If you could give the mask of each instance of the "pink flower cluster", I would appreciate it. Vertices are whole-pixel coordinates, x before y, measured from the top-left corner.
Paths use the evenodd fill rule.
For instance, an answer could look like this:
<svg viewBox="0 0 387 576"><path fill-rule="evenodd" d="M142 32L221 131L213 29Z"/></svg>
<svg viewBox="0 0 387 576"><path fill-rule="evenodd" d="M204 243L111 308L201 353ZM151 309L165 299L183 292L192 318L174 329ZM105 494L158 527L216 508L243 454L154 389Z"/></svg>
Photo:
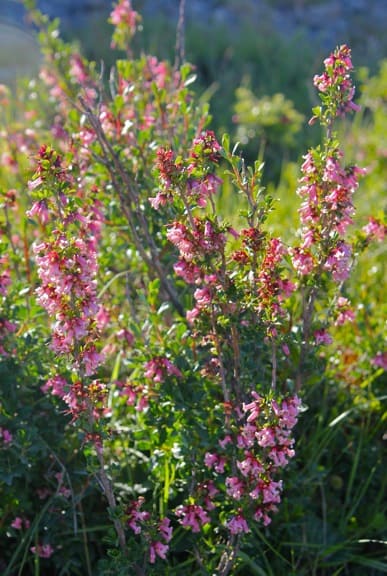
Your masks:
<svg viewBox="0 0 387 576"><path fill-rule="evenodd" d="M354 312L348 299L340 296L337 300L336 311L336 316L335 325L338 326L342 325L347 322L353 322L355 318Z"/></svg>
<svg viewBox="0 0 387 576"><path fill-rule="evenodd" d="M353 68L351 57L351 51L348 46L342 45L335 50L329 57L324 60L325 70L322 75L316 75L314 78L314 84L322 93L331 95L336 104L336 114L341 115L350 110L359 111L360 107L352 102L355 90L351 80L350 73Z"/></svg>
<svg viewBox="0 0 387 576"><path fill-rule="evenodd" d="M0 427L0 439L6 446L11 444L13 440L13 436L12 434L8 429Z"/></svg>
<svg viewBox="0 0 387 576"><path fill-rule="evenodd" d="M165 517L159 522L158 529L158 537L159 539L151 541L149 548L149 560L151 564L155 563L157 556L165 561L166 555L169 549L169 543L172 538L173 530L170 524L169 518Z"/></svg>
<svg viewBox="0 0 387 576"><path fill-rule="evenodd" d="M97 295L96 276L98 267L97 260L97 247L103 218L99 203L95 201L84 214L81 209L71 208L71 198L62 192L58 194L53 191L53 196L44 200L46 207L50 205L50 216L60 222L47 241L36 244L33 249L38 267L38 273L41 283L36 292L39 303L46 309L50 317L54 319L52 326L52 347L58 354L71 354L77 367L86 375L92 375L102 360L102 356L97 350L95 343L98 335L95 318L99 310ZM42 147L39 153L38 167L34 183L38 182L38 188L44 182L51 183L50 178L67 183L65 169L62 165L60 157L46 147ZM39 200L30 211L30 216L36 214L44 215L42 223L47 223L49 215L41 211L43 201ZM78 224L72 227L73 221Z"/></svg>
<svg viewBox="0 0 387 576"><path fill-rule="evenodd" d="M158 557L164 560L169 549L169 543L172 538L173 530L169 518L165 517L160 520L155 527L151 520L151 516L149 512L140 510L145 501L144 497L140 497L136 500L132 501L126 510L126 522L128 527L137 535L144 532L145 536L149 543L149 562L153 565Z"/></svg>
<svg viewBox="0 0 387 576"><path fill-rule="evenodd" d="M202 260L209 254L217 254L223 250L226 240L223 231L219 230L216 224L208 219L202 220L195 217L193 220L193 229L180 222L175 222L170 225L167 234L168 239L179 249L180 255L178 262L174 266L175 272L180 276L188 283L197 285L198 287L194 293L196 304L195 308L187 312L187 320L192 321L199 315L202 310L207 308L211 304L213 292L217 290L218 279L216 274L206 274L202 265Z"/></svg>
<svg viewBox="0 0 387 576"><path fill-rule="evenodd" d="M265 254L261 263L257 277L258 287L259 304L258 309L262 312L264 312L267 319L272 323L285 314L281 306L281 302L292 293L295 288L294 284L288 279L281 276L281 264L284 257L287 253L287 249L279 239L274 237L267 242ZM270 328L271 333L273 334L273 329Z"/></svg>
<svg viewBox="0 0 387 576"><path fill-rule="evenodd" d="M382 370L387 370L387 351L385 352L380 352L380 351L372 358L371 362L374 366L384 369Z"/></svg>
<svg viewBox="0 0 387 576"><path fill-rule="evenodd" d="M46 393L50 391L52 395L57 396L63 400L68 407L68 413L72 415L74 421L84 413L91 410L94 417L97 420L108 413L106 406L106 402L107 390L106 385L95 379L86 385L79 380L70 384L61 376L56 375L45 383L41 388L42 392Z"/></svg>
<svg viewBox="0 0 387 576"><path fill-rule="evenodd" d="M235 437L228 435L218 443L225 450L225 454L207 453L204 461L206 466L214 471L215 475L226 474L228 469L233 475L227 475L224 481L226 493L233 503L238 503L237 512L231 516L226 525L232 534L236 534L249 531L247 516L252 514L254 521L261 521L267 526L271 521L270 514L277 511L277 506L281 501L282 482L275 478L294 456L292 430L296 424L301 403L297 396L290 397L278 402L274 400L267 400L253 392L253 401L242 406L245 420ZM236 467L231 466L229 445L237 454Z"/></svg>
<svg viewBox="0 0 387 576"><path fill-rule="evenodd" d="M295 269L301 277L323 269L330 272L335 282L340 282L348 278L351 262L351 247L344 241L344 236L354 214L353 195L358 186L358 177L366 171L357 167L343 168L340 163L342 155L341 151L337 149L325 158L320 158L315 151L311 151L304 157L305 161L302 166L302 175L297 193L303 200L299 212L302 225L302 245L292 249L292 261ZM324 245L324 254L318 254L318 247Z"/></svg>
<svg viewBox="0 0 387 576"><path fill-rule="evenodd" d="M135 406L136 411L141 412L145 410L148 406L149 402L149 395L148 391L146 387L140 384L135 384L131 382L127 382L117 381L115 384L119 391L119 396L126 398L126 404L129 406Z"/></svg>
<svg viewBox="0 0 387 576"><path fill-rule="evenodd" d="M179 523L183 526L187 528L191 528L193 532L197 533L201 531L202 526L210 522L210 518L207 512L201 505L192 504L178 506L175 511L176 515L179 519Z"/></svg>
<svg viewBox="0 0 387 576"><path fill-rule="evenodd" d="M363 227L363 231L366 235L368 240L375 240L379 242L383 241L387 233L387 229L386 225L378 219L369 216L369 220L367 225Z"/></svg>
<svg viewBox="0 0 387 576"><path fill-rule="evenodd" d="M132 5L130 0L119 0L110 15L110 21L115 27L111 44L111 48L117 48L124 49L128 48L128 44L136 32L137 27L137 23L140 19L139 13L132 9Z"/></svg>
<svg viewBox="0 0 387 576"><path fill-rule="evenodd" d="M10 268L9 270L8 264L8 260L6 256L2 256L0 259L0 264L1 268L0 275L0 295L2 296L6 296L8 288L8 287L11 283Z"/></svg>
<svg viewBox="0 0 387 576"><path fill-rule="evenodd" d="M181 371L169 360L165 357L159 356L153 358L145 364L145 377L150 379L157 383L163 383L168 376L174 376L179 378L183 377Z"/></svg>
<svg viewBox="0 0 387 576"><path fill-rule="evenodd" d="M54 552L54 548L49 544L39 544L36 546L32 546L30 549L32 553L40 557L41 558L50 558Z"/></svg>
<svg viewBox="0 0 387 576"><path fill-rule="evenodd" d="M134 34L136 30L136 24L138 17L137 12L133 10L131 4L130 0L119 0L111 13L110 17L112 24L116 26L121 25L128 26L132 34Z"/></svg>
<svg viewBox="0 0 387 576"><path fill-rule="evenodd" d="M16 530L20 530L24 529L28 530L30 526L30 522L27 518L19 516L15 517L10 526Z"/></svg>
<svg viewBox="0 0 387 576"><path fill-rule="evenodd" d="M149 512L140 510L145 500L143 497L139 497L138 499L131 502L127 508L125 513L126 517L126 522L129 528L136 534L140 534L142 529L141 524L145 521L149 520L150 516Z"/></svg>
<svg viewBox="0 0 387 576"><path fill-rule="evenodd" d="M150 198L151 205L156 209L172 201L179 190L189 204L204 208L207 204L208 198L217 193L222 180L212 172L220 156L219 152L221 148L212 131L206 131L194 140L187 159L183 162L182 158L176 159L172 149L160 148L157 152L157 160L156 164L159 174L161 189L154 198Z"/></svg>

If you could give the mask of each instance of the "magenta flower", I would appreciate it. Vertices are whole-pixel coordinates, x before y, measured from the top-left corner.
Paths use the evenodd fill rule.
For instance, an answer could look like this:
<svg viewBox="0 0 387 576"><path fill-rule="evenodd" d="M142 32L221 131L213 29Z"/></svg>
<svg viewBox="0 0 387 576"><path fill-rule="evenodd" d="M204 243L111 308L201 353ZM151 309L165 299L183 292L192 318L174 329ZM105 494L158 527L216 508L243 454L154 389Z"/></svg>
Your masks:
<svg viewBox="0 0 387 576"><path fill-rule="evenodd" d="M226 525L229 530L231 534L236 535L234 534L249 533L250 531L247 521L242 514L243 513L240 513L230 518L232 519L227 521Z"/></svg>
<svg viewBox="0 0 387 576"><path fill-rule="evenodd" d="M169 549L169 546L159 541L153 541L155 542L151 542L149 549L149 563L154 564L157 556L162 559L164 560L166 559L166 555Z"/></svg>
<svg viewBox="0 0 387 576"><path fill-rule="evenodd" d="M111 23L116 26L123 25L128 26L132 34L134 34L136 30L136 24L138 17L138 13L132 9L130 0L119 0L110 15Z"/></svg>
<svg viewBox="0 0 387 576"><path fill-rule="evenodd" d="M228 477L225 482L226 486L226 491L229 496L236 500L240 500L245 492L245 487L244 483L240 478L236 477Z"/></svg>
<svg viewBox="0 0 387 576"><path fill-rule="evenodd" d="M173 529L170 522L169 518L165 517L160 521L159 526L159 531L161 535L165 542L170 542L171 538L172 540Z"/></svg>
<svg viewBox="0 0 387 576"><path fill-rule="evenodd" d="M36 546L32 546L30 549L32 553L37 555L41 558L50 558L54 552L54 550L50 544L39 545L39 544Z"/></svg>
<svg viewBox="0 0 387 576"><path fill-rule="evenodd" d="M11 524L12 527L17 530L21 530L23 526L23 519L20 517L16 517Z"/></svg>
<svg viewBox="0 0 387 576"><path fill-rule="evenodd" d="M141 523L150 519L150 515L148 512L139 510L144 502L144 497L140 497L135 501L134 501L128 506L126 511L127 519L127 525L132 529L135 534L141 533L142 528Z"/></svg>
<svg viewBox="0 0 387 576"><path fill-rule="evenodd" d="M179 518L179 522L183 527L191 528L193 532L200 532L202 526L210 522L210 518L207 513L202 506L194 504L184 505L179 506L176 510L176 514Z"/></svg>
<svg viewBox="0 0 387 576"><path fill-rule="evenodd" d="M387 352L381 353L383 352L379 352L372 358L371 362L374 366L382 368L387 371Z"/></svg>
<svg viewBox="0 0 387 576"><path fill-rule="evenodd" d="M363 227L363 231L367 236L369 240L375 240L379 242L383 241L385 237L387 228L384 224L375 218L369 216L369 220L367 225Z"/></svg>
<svg viewBox="0 0 387 576"><path fill-rule="evenodd" d="M13 440L13 436L10 431L4 428L0 428L0 437L3 441L5 445L7 445L11 444Z"/></svg>
<svg viewBox="0 0 387 576"><path fill-rule="evenodd" d="M145 377L151 379L157 383L163 383L168 376L174 376L178 378L182 377L181 371L169 360L165 357L158 356L153 358L145 364Z"/></svg>

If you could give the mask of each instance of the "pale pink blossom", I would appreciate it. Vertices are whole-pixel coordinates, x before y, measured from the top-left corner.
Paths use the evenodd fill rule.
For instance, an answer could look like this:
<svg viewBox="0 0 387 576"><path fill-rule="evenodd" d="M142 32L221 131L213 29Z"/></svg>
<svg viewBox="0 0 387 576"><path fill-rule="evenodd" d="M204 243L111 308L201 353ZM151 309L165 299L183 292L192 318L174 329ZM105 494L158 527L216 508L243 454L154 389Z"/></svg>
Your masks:
<svg viewBox="0 0 387 576"><path fill-rule="evenodd" d="M202 526L210 522L210 518L207 513L202 506L194 504L188 505L182 505L177 508L175 512L179 519L179 523L183 526L192 529L192 532L200 532Z"/></svg>
<svg viewBox="0 0 387 576"><path fill-rule="evenodd" d="M227 521L226 525L232 535L233 534L249 533L250 531L248 524L242 513L240 513L232 517Z"/></svg>
<svg viewBox="0 0 387 576"><path fill-rule="evenodd" d="M155 542L151 542L149 549L149 561L152 565L156 562L156 558L157 556L162 559L165 560L169 547L167 544L163 544L162 542L158 541L153 541Z"/></svg>
<svg viewBox="0 0 387 576"><path fill-rule="evenodd" d="M54 550L50 544L45 544L41 545L39 544L36 546L32 546L30 549L32 553L37 555L41 558L50 558L54 552Z"/></svg>

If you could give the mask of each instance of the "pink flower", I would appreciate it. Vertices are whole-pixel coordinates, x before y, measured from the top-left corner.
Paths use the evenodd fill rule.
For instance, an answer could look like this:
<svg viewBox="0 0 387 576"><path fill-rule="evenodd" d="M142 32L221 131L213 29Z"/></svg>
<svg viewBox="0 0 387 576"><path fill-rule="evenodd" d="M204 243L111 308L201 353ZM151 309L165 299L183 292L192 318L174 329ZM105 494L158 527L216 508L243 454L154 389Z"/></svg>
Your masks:
<svg viewBox="0 0 387 576"><path fill-rule="evenodd" d="M310 274L313 270L315 265L313 257L311 253L307 250L303 248L296 247L291 251L292 258L292 262L295 269L298 273L302 275L306 275Z"/></svg>
<svg viewBox="0 0 387 576"><path fill-rule="evenodd" d="M21 530L23 526L23 519L20 517L16 517L11 524L11 525L14 529Z"/></svg>
<svg viewBox="0 0 387 576"><path fill-rule="evenodd" d="M196 308L200 310L201 310L211 303L212 297L211 290L207 287L203 287L205 288L200 288L196 289L194 293L194 297L196 301Z"/></svg>
<svg viewBox="0 0 387 576"><path fill-rule="evenodd" d="M260 474L265 470L263 466L259 460L255 456L252 452L246 451L245 454L245 458L241 461L237 461L237 466L243 476L248 477L252 477L250 476L256 477Z"/></svg>
<svg viewBox="0 0 387 576"><path fill-rule="evenodd" d="M224 457L208 452L205 455L204 461L205 465L209 468L214 468L214 470L218 473L223 473L226 461Z"/></svg>
<svg viewBox="0 0 387 576"><path fill-rule="evenodd" d="M29 211L26 212L26 215L30 218L36 216L41 224L44 225L49 221L50 215L49 211L47 207L47 202L44 200L40 200L42 201L35 202Z"/></svg>
<svg viewBox="0 0 387 576"><path fill-rule="evenodd" d="M245 486L242 480L237 477L228 477L225 482L226 484L226 490L227 494L236 500L240 500L245 492Z"/></svg>
<svg viewBox="0 0 387 576"><path fill-rule="evenodd" d="M227 434L223 439L221 439L218 441L220 446L224 449L228 444L232 443L232 438L231 436Z"/></svg>
<svg viewBox="0 0 387 576"><path fill-rule="evenodd" d="M264 447L271 447L276 445L276 437L274 429L269 427L264 427L264 428L257 430L256 435L257 441L259 446Z"/></svg>
<svg viewBox="0 0 387 576"><path fill-rule="evenodd" d="M188 310L186 313L186 318L187 320L190 324L194 322L196 318L200 315L200 311L198 308L194 307L192 310Z"/></svg>
<svg viewBox="0 0 387 576"><path fill-rule="evenodd" d="M242 408L244 413L245 412L250 412L249 416L247 417L247 421L248 423L253 422L257 419L259 415L261 410L261 406L262 398L257 393L253 391L252 395L255 399L255 400L248 404L243 403Z"/></svg>
<svg viewBox="0 0 387 576"><path fill-rule="evenodd" d="M119 0L114 9L111 13L110 17L112 24L116 26L123 25L127 25L129 28L132 34L134 34L136 30L136 24L138 17L138 13L132 9L130 0Z"/></svg>
<svg viewBox="0 0 387 576"><path fill-rule="evenodd" d="M160 521L159 526L159 531L161 535L165 542L169 542L172 538L173 528L171 527L169 518L165 517Z"/></svg>
<svg viewBox="0 0 387 576"><path fill-rule="evenodd" d="M250 532L250 530L246 520L243 515L240 513L231 518L226 524L226 525L229 530L231 534L235 534L246 533Z"/></svg>
<svg viewBox="0 0 387 576"><path fill-rule="evenodd" d="M205 510L199 505L192 504L190 505L183 505L179 506L176 510L176 514L179 518L179 522L183 527L191 528L193 532L200 532L201 527L205 524L210 523L210 518Z"/></svg>
<svg viewBox="0 0 387 576"><path fill-rule="evenodd" d="M194 284L201 278L201 271L199 267L191 262L187 261L183 258L180 258L174 265L174 269L176 274L184 279L185 283Z"/></svg>
<svg viewBox="0 0 387 576"><path fill-rule="evenodd" d="M155 382L160 383L164 382L167 376L174 376L179 378L183 377L181 371L171 362L165 357L158 356L153 358L145 364L145 377L151 379Z"/></svg>
<svg viewBox="0 0 387 576"><path fill-rule="evenodd" d="M8 445L12 443L13 439L13 437L10 431L4 428L1 428L0 426L0 439L2 439L5 445Z"/></svg>
<svg viewBox="0 0 387 576"><path fill-rule="evenodd" d="M344 242L341 242L332 250L325 263L324 268L332 273L333 279L337 282L341 282L347 279L349 275L350 269L351 259L351 255L352 251L350 246Z"/></svg>
<svg viewBox="0 0 387 576"><path fill-rule="evenodd" d="M363 230L367 235L370 240L374 239L380 242L384 240L386 233L386 226L381 222L375 218L369 216L369 221L367 225L363 227Z"/></svg>
<svg viewBox="0 0 387 576"><path fill-rule="evenodd" d="M169 547L167 544L163 544L163 543L159 541L155 541L150 544L149 553L149 560L151 564L154 564L157 556L162 559L165 560Z"/></svg>
<svg viewBox="0 0 387 576"><path fill-rule="evenodd" d="M150 518L150 514L148 512L139 510L144 502L144 498L140 496L137 500L132 502L128 507L126 511L127 519L127 525L132 529L135 534L139 534L141 532L142 528L140 524Z"/></svg>
<svg viewBox="0 0 387 576"><path fill-rule="evenodd" d="M314 336L316 345L321 345L319 344L328 345L332 343L332 338L329 333L326 330L322 329L321 330L317 330L314 332Z"/></svg>
<svg viewBox="0 0 387 576"><path fill-rule="evenodd" d="M41 391L46 394L50 389L52 394L63 398L65 394L65 389L67 385L66 380L62 377L58 375L50 379L41 387Z"/></svg>
<svg viewBox="0 0 387 576"><path fill-rule="evenodd" d="M378 352L374 358L372 358L371 363L375 366L382 368L387 371L387 352L381 353L383 352Z"/></svg>
<svg viewBox="0 0 387 576"><path fill-rule="evenodd" d="M354 321L355 317L354 312L350 305L349 299L343 297L339 297L337 301L338 314L336 318L335 324L336 326L341 325L348 321L349 322Z"/></svg>
<svg viewBox="0 0 387 576"><path fill-rule="evenodd" d="M42 558L50 558L54 552L54 550L50 544L46 544L42 545L32 546L30 549L32 553L37 555Z"/></svg>

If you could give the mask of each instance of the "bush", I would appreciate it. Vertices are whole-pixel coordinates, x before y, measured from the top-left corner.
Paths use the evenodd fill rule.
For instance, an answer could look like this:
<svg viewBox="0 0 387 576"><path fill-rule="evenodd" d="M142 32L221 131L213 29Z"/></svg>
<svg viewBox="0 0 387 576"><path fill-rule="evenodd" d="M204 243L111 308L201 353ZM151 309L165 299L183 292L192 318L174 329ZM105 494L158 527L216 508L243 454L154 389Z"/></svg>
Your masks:
<svg viewBox="0 0 387 576"><path fill-rule="evenodd" d="M193 69L186 63L179 69L150 55L134 58L130 46L141 17L123 0L112 11L113 44L127 54L113 66L107 86L91 63L59 38L54 24L32 9L45 59L39 78L20 89L17 101L2 87L2 214L0 243L1 345L0 448L1 565L4 576L39 574L240 574L383 574L382 384L385 365L379 312L381 293L373 288L367 261L354 273L357 257L383 239L386 230L379 214L353 231L351 226L354 215L353 196L364 169L345 164L335 128L338 117L357 110L350 77L352 66L349 47L341 46L324 61L325 71L314 79L322 100L310 122L319 122L325 132L321 143L306 154L297 191L302 200L298 232L284 239L270 231L275 203L262 182L263 164L247 165L224 134L221 145L208 126L208 110L192 93ZM350 274L358 274L360 285L352 289ZM219 201L226 190L233 209ZM237 224L225 215L239 213Z"/></svg>

